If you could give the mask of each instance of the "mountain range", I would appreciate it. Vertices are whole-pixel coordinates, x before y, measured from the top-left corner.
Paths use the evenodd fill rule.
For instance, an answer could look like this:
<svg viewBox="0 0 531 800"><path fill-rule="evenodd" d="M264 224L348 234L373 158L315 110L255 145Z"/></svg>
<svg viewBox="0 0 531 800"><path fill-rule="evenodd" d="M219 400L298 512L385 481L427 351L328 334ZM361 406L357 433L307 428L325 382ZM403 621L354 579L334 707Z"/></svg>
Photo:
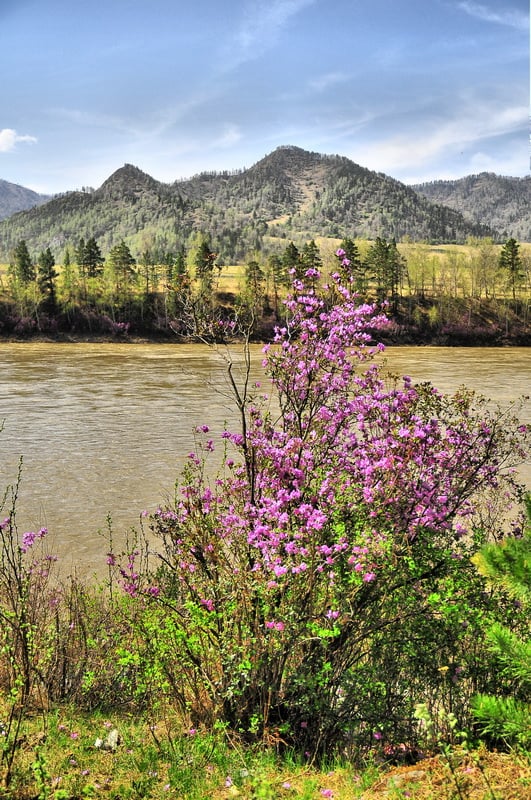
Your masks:
<svg viewBox="0 0 531 800"><path fill-rule="evenodd" d="M509 235L531 242L531 178L504 178L488 173L452 181L442 181L410 187L384 174L367 169L342 156L313 153L294 146L281 146L248 169L220 172L207 172L169 184L160 182L129 163L116 171L96 190L73 191L48 199L17 186L30 207L0 221L0 261L6 261L19 240L24 238L33 254L49 247L60 261L66 246L73 248L81 238L95 237L104 254L123 238L136 256L149 246L170 249L187 244L197 230L210 234L213 245L227 264L261 248L271 252L285 247L287 241L323 237L397 238L435 242L463 242L469 237L492 236L500 241ZM3 198L15 185L0 181L0 209Z"/></svg>
<svg viewBox="0 0 531 800"><path fill-rule="evenodd" d="M0 179L0 220L5 219L16 213L42 204L49 200L51 196L39 194L22 186Z"/></svg>
<svg viewBox="0 0 531 800"><path fill-rule="evenodd" d="M502 234L502 239L510 236L527 242L531 241L531 175L523 178L500 176L493 173L483 172L479 174L470 175L457 180L447 181L441 180L412 186L412 188L432 202L447 206L463 214L465 218L473 222L486 222Z"/></svg>

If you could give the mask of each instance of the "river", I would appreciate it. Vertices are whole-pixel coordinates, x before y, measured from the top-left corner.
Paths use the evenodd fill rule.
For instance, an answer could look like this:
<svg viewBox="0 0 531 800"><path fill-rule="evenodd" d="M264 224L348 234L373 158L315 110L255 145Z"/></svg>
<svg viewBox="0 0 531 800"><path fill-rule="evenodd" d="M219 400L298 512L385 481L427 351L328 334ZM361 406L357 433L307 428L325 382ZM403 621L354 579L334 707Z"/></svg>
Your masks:
<svg viewBox="0 0 531 800"><path fill-rule="evenodd" d="M105 531L107 515L111 515L117 539L138 522L142 510L151 511L173 494L174 482L188 453L194 449L194 427L208 423L215 439L226 426L234 430L238 420L230 397L224 353L200 345L5 343L0 345L0 419L5 422L0 438L0 491L15 481L19 459L23 458L22 475L17 506L17 521L20 532L48 526L51 549L59 552L65 564L95 570L102 562L108 545L98 531ZM503 405L523 394L531 394L531 350L524 348L438 348L388 347L385 357L390 370L400 375L410 375L416 381L429 381L448 393L464 384ZM260 347L253 347L253 380L262 378ZM531 489L531 464L521 470L526 483ZM528 402L520 418L531 424L531 408ZM239 360L237 348L233 354Z"/></svg>

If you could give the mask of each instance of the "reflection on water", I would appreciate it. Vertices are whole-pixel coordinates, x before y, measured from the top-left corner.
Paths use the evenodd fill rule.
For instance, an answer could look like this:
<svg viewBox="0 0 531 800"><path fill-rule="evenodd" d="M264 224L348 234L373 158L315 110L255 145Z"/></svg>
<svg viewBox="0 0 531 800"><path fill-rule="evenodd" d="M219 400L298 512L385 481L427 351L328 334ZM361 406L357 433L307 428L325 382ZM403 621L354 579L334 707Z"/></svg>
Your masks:
<svg viewBox="0 0 531 800"><path fill-rule="evenodd" d="M23 459L23 475L18 504L18 529L34 529L46 524L55 538L55 547L68 558L84 565L98 563L106 546L96 532L105 527L107 514L111 514L117 534L136 524L143 509L152 510L173 493L174 482L188 453L194 449L193 427L207 423L215 439L226 426L236 430L237 416L232 405L223 354L199 345L51 344L0 344L0 417L5 423L1 436L0 489L14 480L20 455ZM428 380L446 392L465 384L504 405L522 394L531 394L531 358L529 349L433 348L389 348L386 354L389 369L400 375L408 374L418 381ZM259 346L254 349L253 381L262 378ZM522 417L531 423L529 403ZM524 476L531 486L531 467Z"/></svg>

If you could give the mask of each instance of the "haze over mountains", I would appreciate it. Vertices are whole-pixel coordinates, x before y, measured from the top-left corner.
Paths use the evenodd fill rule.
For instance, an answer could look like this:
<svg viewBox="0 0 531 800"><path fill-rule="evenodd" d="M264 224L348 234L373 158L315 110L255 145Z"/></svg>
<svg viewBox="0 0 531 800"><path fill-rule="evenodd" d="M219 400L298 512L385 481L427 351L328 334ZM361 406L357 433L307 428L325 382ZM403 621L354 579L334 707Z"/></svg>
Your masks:
<svg viewBox="0 0 531 800"><path fill-rule="evenodd" d="M531 241L531 178L513 178L484 173L454 181L442 181L411 187L381 173L368 170L344 157L309 152L296 147L280 147L246 170L226 172L204 173L169 184L162 183L128 163L111 175L96 191L73 191L50 199L0 180L0 216L8 216L0 222L0 261L8 260L10 252L20 239L25 239L31 252L38 252L49 246L59 262L66 246L74 247L81 238L95 237L104 253L123 238L135 253L158 242L170 247L186 243L196 230L211 234L213 244L227 263L260 248L272 249L292 239L324 237L406 238L434 242L462 242L471 236L492 236L500 241L511 235L522 241Z"/></svg>
<svg viewBox="0 0 531 800"><path fill-rule="evenodd" d="M485 222L503 234L527 242L531 241L531 175L524 178L501 176L486 171L479 174L466 176L458 180L446 181L442 180L413 186L411 187L432 202L442 204L462 213L465 218L475 222Z"/></svg>
<svg viewBox="0 0 531 800"><path fill-rule="evenodd" d="M49 200L51 196L39 194L22 186L0 179L0 220L7 218L13 214L33 207L41 204Z"/></svg>

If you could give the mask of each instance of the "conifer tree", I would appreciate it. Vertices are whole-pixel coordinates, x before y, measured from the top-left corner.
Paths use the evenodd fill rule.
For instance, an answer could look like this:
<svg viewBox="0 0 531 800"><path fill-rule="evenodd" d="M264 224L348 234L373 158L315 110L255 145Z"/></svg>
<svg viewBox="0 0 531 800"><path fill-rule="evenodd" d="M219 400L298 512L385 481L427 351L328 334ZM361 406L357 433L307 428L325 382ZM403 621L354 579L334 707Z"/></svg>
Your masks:
<svg viewBox="0 0 531 800"><path fill-rule="evenodd" d="M87 271L87 277L94 279L102 275L104 259L95 238L92 237L87 240L84 250L84 265Z"/></svg>
<svg viewBox="0 0 531 800"><path fill-rule="evenodd" d="M12 270L15 278L22 284L27 284L34 280L36 276L35 269L25 240L20 240L14 250L12 264Z"/></svg>
<svg viewBox="0 0 531 800"><path fill-rule="evenodd" d="M501 665L501 673L513 691L504 697L487 694L478 694L472 699L472 713L478 721L483 733L526 747L531 744L531 704L529 700L531 688L531 639L523 639L501 624L497 623L488 629L487 638L490 649ZM478 569L490 583L501 588L526 610L531 611L531 493L526 499L528 524L522 538L506 538L500 543L486 545L473 559Z"/></svg>
<svg viewBox="0 0 531 800"><path fill-rule="evenodd" d="M282 265L285 272L292 281L293 276L300 276L300 252L294 243L290 242L286 248L282 256Z"/></svg>
<svg viewBox="0 0 531 800"><path fill-rule="evenodd" d="M319 249L314 239L304 245L300 256L300 260L303 272L309 269L320 270L322 266L322 261Z"/></svg>
<svg viewBox="0 0 531 800"><path fill-rule="evenodd" d="M246 290L254 301L261 297L263 294L264 289L263 285L264 279L264 273L257 260L250 260L245 267L245 282Z"/></svg>
<svg viewBox="0 0 531 800"><path fill-rule="evenodd" d="M344 251L344 255L339 263L339 270L343 279L353 278L354 288L359 292L366 290L366 282L365 269L357 245L350 237L346 237L341 241L339 249Z"/></svg>
<svg viewBox="0 0 531 800"><path fill-rule="evenodd" d="M213 272L217 255L216 253L212 252L211 245L209 237L203 236L199 244L198 250L194 258L194 262L196 277L200 285L200 294L207 295L212 291L213 283Z"/></svg>
<svg viewBox="0 0 531 800"><path fill-rule="evenodd" d="M58 274L55 268L55 260L49 247L46 250L41 252L38 259L38 266L37 279L40 290L43 296L43 305L52 312L56 309L56 292L55 281Z"/></svg>
<svg viewBox="0 0 531 800"><path fill-rule="evenodd" d="M509 284L512 290L513 301L516 297L516 289L522 278L522 260L519 251L519 245L514 238L509 238L504 245L500 254L499 265L502 269L507 271L508 275Z"/></svg>

